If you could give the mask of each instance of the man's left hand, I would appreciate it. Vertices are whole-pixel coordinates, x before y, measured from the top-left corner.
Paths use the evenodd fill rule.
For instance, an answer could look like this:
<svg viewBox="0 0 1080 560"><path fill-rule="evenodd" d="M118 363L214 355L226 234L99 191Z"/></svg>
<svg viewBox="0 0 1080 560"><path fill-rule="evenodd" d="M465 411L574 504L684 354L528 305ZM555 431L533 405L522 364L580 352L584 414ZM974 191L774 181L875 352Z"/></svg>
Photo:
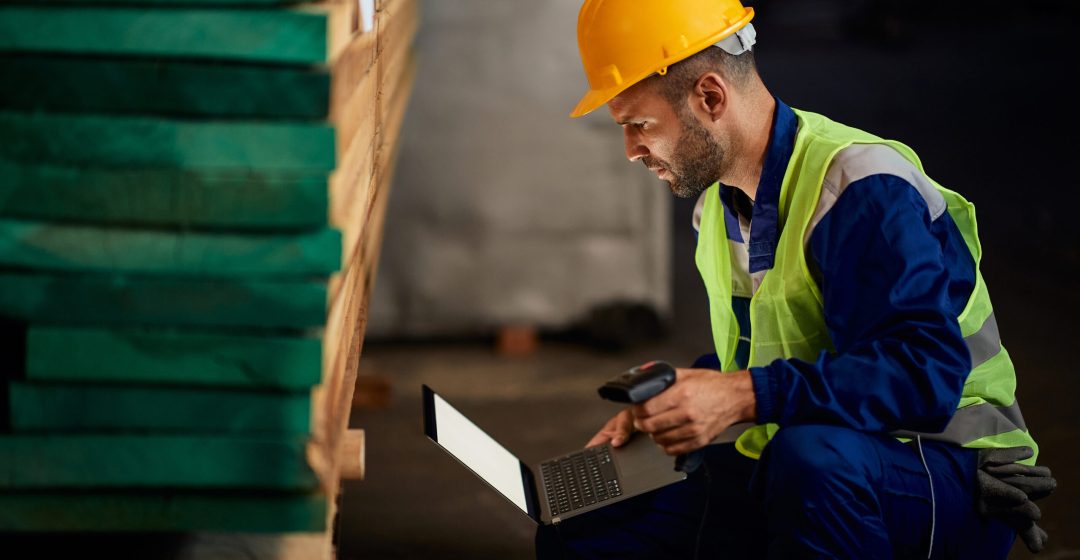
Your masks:
<svg viewBox="0 0 1080 560"><path fill-rule="evenodd" d="M650 434L653 440L662 447L666 454L675 456L691 452L705 446L724 430L734 423L754 420L756 402L749 370L726 373L705 369L681 369L676 370L676 382L670 388L645 402L632 406L635 427L639 430Z"/></svg>

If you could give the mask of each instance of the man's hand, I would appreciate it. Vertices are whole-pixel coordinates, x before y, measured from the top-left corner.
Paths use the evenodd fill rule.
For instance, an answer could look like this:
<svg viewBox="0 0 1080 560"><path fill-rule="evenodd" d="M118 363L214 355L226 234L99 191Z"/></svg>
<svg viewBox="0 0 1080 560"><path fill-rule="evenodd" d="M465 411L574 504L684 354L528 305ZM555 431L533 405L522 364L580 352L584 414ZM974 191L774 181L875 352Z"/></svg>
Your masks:
<svg viewBox="0 0 1080 560"><path fill-rule="evenodd" d="M587 443L585 447L590 447L606 443L610 443L613 447L618 447L624 444L628 440L634 429L633 424L633 417L629 408L623 410L607 422L595 436Z"/></svg>
<svg viewBox="0 0 1080 560"><path fill-rule="evenodd" d="M649 433L654 441L661 446L666 454L676 456L704 447L724 430L733 424L754 419L756 403L749 371L723 373L705 369L677 369L677 378L675 384L655 397L630 408L634 419L633 426L639 430Z"/></svg>
<svg viewBox="0 0 1080 560"><path fill-rule="evenodd" d="M977 491L977 510L984 515L996 517L1015 529L1030 551L1039 553L1045 546L1048 538L1046 533L1037 523L1041 518L1041 510L1033 502L1050 494L1056 489L1057 484L1049 468L1042 466L1027 466L1017 462L1033 457L1034 453L1031 447L1021 446L1012 448L982 449L978 452Z"/></svg>

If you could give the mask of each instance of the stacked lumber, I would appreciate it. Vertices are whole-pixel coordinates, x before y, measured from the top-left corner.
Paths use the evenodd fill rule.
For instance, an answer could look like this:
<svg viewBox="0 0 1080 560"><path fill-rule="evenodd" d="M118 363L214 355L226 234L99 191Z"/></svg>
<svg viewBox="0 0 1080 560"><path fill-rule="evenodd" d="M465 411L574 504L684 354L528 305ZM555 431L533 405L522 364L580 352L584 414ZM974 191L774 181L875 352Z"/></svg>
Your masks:
<svg viewBox="0 0 1080 560"><path fill-rule="evenodd" d="M285 551L298 558L331 558L331 535L341 477L362 477L362 434L347 427L397 139L415 66L410 47L418 22L416 0L380 0L373 14L362 14L357 0L288 3L280 0L0 0L0 224L0 497L0 531L159 531L265 533Z"/></svg>

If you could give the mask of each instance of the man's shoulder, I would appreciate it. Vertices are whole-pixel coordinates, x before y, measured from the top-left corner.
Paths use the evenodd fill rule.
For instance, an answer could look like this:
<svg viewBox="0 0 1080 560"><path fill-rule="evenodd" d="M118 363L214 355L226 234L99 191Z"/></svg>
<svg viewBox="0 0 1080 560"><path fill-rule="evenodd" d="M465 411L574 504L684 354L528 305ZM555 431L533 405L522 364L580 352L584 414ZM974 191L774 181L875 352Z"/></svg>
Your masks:
<svg viewBox="0 0 1080 560"><path fill-rule="evenodd" d="M824 178L820 197L806 232L807 243L816 228L836 206L841 197L848 193L847 199L864 204L878 203L884 205L890 204L900 196L910 195L912 189L924 201L931 221L937 220L947 209L947 202L927 175L899 152L887 144L867 144L853 144L839 151L830 162Z"/></svg>
<svg viewBox="0 0 1080 560"><path fill-rule="evenodd" d="M817 211L827 211L835 201L851 187L871 190L859 193L869 198L888 197L889 193L882 192L886 187L901 188L908 186L916 191L926 203L932 220L936 220L946 211L947 206L944 198L928 176L899 152L887 144L853 144L838 152L828 166L823 183L822 196ZM881 181L866 181L872 177L879 177Z"/></svg>

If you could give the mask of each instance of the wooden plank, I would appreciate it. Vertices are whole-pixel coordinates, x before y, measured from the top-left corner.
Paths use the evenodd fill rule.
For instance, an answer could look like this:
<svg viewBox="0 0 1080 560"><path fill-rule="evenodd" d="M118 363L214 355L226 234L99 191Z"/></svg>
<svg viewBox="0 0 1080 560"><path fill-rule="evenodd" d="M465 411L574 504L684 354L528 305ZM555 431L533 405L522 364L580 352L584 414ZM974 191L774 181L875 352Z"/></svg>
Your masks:
<svg viewBox="0 0 1080 560"><path fill-rule="evenodd" d="M215 169L321 171L329 172L335 165L334 132L332 127L324 123L306 123L243 121L193 121L172 119L62 114L0 112L0 138L17 139L0 144L0 157L8 160L108 167L120 166L195 169Z"/></svg>
<svg viewBox="0 0 1080 560"><path fill-rule="evenodd" d="M0 437L0 489L97 488L165 488L313 490L319 482L304 459L305 437L289 437L153 435L11 435Z"/></svg>
<svg viewBox="0 0 1080 560"><path fill-rule="evenodd" d="M116 330L55 328L33 326L28 330L26 344L26 378L33 381L70 382L101 382L295 390L306 390L319 382L320 374L321 338L317 336L291 337L276 335L257 336L227 333L139 329L120 329Z"/></svg>
<svg viewBox="0 0 1080 560"><path fill-rule="evenodd" d="M326 172L303 173L282 171L226 170L108 169L11 162L0 159L0 215L18 218L120 224L224 228L246 230L275 230L308 229L325 225L329 214L328 176Z"/></svg>
<svg viewBox="0 0 1080 560"><path fill-rule="evenodd" d="M319 326L325 323L327 294L325 283L316 281L239 281L187 280L106 275L54 276L38 274L1 273L0 278L0 317L46 325L228 326L262 329L285 328L300 329Z"/></svg>
<svg viewBox="0 0 1080 560"><path fill-rule="evenodd" d="M108 491L82 492L66 491L0 492L0 531L38 532L43 531L265 531L324 531L328 528L325 518L328 500L321 494L248 492L177 492L159 493Z"/></svg>
<svg viewBox="0 0 1080 560"><path fill-rule="evenodd" d="M331 495L336 492L341 473L344 434L347 430L366 322L368 305L378 261L387 196L398 145L398 135L415 69L414 62L400 75L397 94L386 128L381 127L378 156L379 165L374 168L374 184L378 186L366 198L361 243L356 243L332 303L324 339L323 379L314 394L312 449L309 454L309 462L319 475L324 491Z"/></svg>
<svg viewBox="0 0 1080 560"><path fill-rule="evenodd" d="M180 277L251 278L259 277L294 278L326 276L340 268L341 236L337 230L329 229L283 234L255 234L213 233L88 226L0 219L0 267L69 272L81 271L164 275Z"/></svg>
<svg viewBox="0 0 1080 560"><path fill-rule="evenodd" d="M260 6L268 6L298 4L317 2L319 0L46 0L52 4L70 4L77 5L81 4L92 5L99 4L134 5L158 8L187 5L212 6L237 6L241 5ZM26 3L26 0L0 0L0 4L13 4Z"/></svg>
<svg viewBox="0 0 1080 560"><path fill-rule="evenodd" d="M377 107L373 110L376 118L368 119L360 128L356 139L350 146L341 163L330 177L331 223L343 232L343 255L352 255L364 229L373 193L371 186L375 169L374 163L377 153L381 148L382 140L376 135L382 127L379 123L385 120L389 121L387 130L396 130L400 128L408 98L406 94L411 86L408 75L411 71L409 51L403 51L400 60L394 60L396 72L385 78L390 83L384 84L377 79L364 81L385 90L385 97L388 101L384 109L378 109L379 101L374 101ZM340 280L331 282L331 298L335 297L339 284ZM376 99L374 87L370 93L372 99Z"/></svg>
<svg viewBox="0 0 1080 560"><path fill-rule="evenodd" d="M193 116L226 116L234 118L325 118L329 112L331 76L325 68L226 64L210 62L168 61L104 58L76 58L59 56L21 55L0 57L0 82L19 83L18 87L0 88L0 107L28 111L70 111L103 113L146 113Z"/></svg>
<svg viewBox="0 0 1080 560"><path fill-rule="evenodd" d="M373 113L378 107L375 94L382 89L383 76L377 71L371 71L379 66L383 66L407 53L419 26L415 0L398 0L383 4L379 15L377 33L367 34L371 39L373 55L364 75L358 79L354 74L359 73L360 65L354 66L351 72L345 68L336 68L332 91L331 118L337 130L337 146L339 155L347 153L354 138L367 139L368 135L358 133L364 130L372 130L381 117Z"/></svg>
<svg viewBox="0 0 1080 560"><path fill-rule="evenodd" d="M91 433L136 432L199 434L219 434L305 435L310 432L311 391L293 392L269 392L173 387L149 387L106 385L48 384L15 382L10 385L10 424L13 432Z"/></svg>
<svg viewBox="0 0 1080 560"><path fill-rule="evenodd" d="M357 3L353 1L329 1L281 9L218 9L180 6L151 10L118 6L52 5L41 6L19 5L0 5L0 51L69 53L85 55L134 56L235 60L289 64L315 64L331 62L345 46L357 28Z"/></svg>

